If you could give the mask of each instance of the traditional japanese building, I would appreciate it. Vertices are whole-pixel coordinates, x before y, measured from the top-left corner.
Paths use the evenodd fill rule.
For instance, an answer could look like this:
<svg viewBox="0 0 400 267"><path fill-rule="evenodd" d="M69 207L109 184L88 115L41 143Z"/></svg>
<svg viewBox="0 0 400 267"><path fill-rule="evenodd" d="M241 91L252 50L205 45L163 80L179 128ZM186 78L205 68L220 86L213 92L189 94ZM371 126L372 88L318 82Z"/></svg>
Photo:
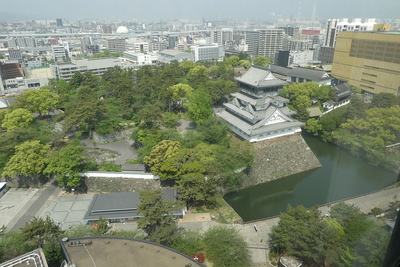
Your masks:
<svg viewBox="0 0 400 267"><path fill-rule="evenodd" d="M301 132L301 127L305 124L290 117L296 113L284 105L290 100L277 96L287 82L276 78L269 70L252 66L242 77L235 78L241 91L231 95L235 98L230 102L224 104L226 108L221 112L217 113L217 116L221 117L227 124L230 129L242 138L251 142L255 142L296 133Z"/></svg>

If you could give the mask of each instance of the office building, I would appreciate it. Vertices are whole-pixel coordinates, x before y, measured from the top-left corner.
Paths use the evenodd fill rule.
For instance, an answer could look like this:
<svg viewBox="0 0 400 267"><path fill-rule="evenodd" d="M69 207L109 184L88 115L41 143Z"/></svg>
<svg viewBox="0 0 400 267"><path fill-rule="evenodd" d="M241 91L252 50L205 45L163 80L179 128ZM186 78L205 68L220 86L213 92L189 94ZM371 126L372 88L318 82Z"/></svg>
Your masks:
<svg viewBox="0 0 400 267"><path fill-rule="evenodd" d="M54 60L65 58L67 56L66 51L64 47L65 46L57 45L53 45L52 47L51 45L52 53Z"/></svg>
<svg viewBox="0 0 400 267"><path fill-rule="evenodd" d="M125 38L113 38L111 39L106 39L106 48L112 53L121 53L125 51L126 49L126 42Z"/></svg>
<svg viewBox="0 0 400 267"><path fill-rule="evenodd" d="M121 66L121 61L117 58L101 58L97 59L74 59L69 63L58 63L50 65L52 76L57 79L61 79L69 81L75 72L82 72L90 71L94 73L95 75L99 76L103 75L105 71L110 68L117 66Z"/></svg>
<svg viewBox="0 0 400 267"><path fill-rule="evenodd" d="M134 51L138 53L148 53L149 51L149 43L147 42L138 42L134 43Z"/></svg>
<svg viewBox="0 0 400 267"><path fill-rule="evenodd" d="M223 61L224 55L224 50L223 46L219 45L220 46L191 46L191 51L194 56L194 60L195 62L200 61L206 61L215 60L221 62Z"/></svg>
<svg viewBox="0 0 400 267"><path fill-rule="evenodd" d="M366 93L372 95L383 93L390 93L394 95L400 95L400 35L396 32L347 32L343 31L338 34L335 50L332 68L332 76L339 79L348 81L349 84L360 88Z"/></svg>
<svg viewBox="0 0 400 267"><path fill-rule="evenodd" d="M9 55L9 59L12 60L21 60L22 58L22 54L20 50L20 49L9 48L8 51Z"/></svg>

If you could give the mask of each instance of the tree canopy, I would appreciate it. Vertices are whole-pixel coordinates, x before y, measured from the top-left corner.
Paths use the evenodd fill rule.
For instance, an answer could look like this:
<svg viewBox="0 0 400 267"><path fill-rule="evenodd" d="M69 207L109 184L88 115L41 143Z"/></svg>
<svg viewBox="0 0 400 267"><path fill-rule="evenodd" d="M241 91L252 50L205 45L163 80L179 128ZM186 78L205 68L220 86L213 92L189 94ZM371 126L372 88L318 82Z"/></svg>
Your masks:
<svg viewBox="0 0 400 267"><path fill-rule="evenodd" d="M137 208L137 212L143 215L138 221L138 228L142 229L147 235L147 239L153 242L156 242L167 246L173 243L176 238L176 225L177 223L170 212L175 209L179 209L179 204L176 202L168 202L163 199L161 190L157 190L155 191L141 191L139 198L141 201Z"/></svg>
<svg viewBox="0 0 400 267"><path fill-rule="evenodd" d="M41 175L45 167L45 159L46 155L49 151L51 145L45 145L41 144L38 140L34 141L27 141L15 147L15 153L10 159L4 167L3 176L14 177L19 174L27 176L32 175Z"/></svg>

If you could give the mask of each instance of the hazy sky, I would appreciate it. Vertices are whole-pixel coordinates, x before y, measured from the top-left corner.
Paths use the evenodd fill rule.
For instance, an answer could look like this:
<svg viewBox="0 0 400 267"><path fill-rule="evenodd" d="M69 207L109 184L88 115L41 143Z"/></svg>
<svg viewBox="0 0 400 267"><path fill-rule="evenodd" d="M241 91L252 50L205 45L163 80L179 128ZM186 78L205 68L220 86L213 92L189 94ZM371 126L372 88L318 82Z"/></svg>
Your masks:
<svg viewBox="0 0 400 267"><path fill-rule="evenodd" d="M0 17L3 12L25 15L24 17L33 19L46 18L81 19L114 20L118 19L125 20L135 19L156 20L162 19L167 20L179 18L196 19L204 18L213 20L218 19L237 19L242 20L251 19L274 20L280 17L289 18L292 14L295 18L298 13L299 0L195 0L121 0L102 1L96 0L69 0L65 1L47 0L0 0ZM301 0L301 11L302 17L311 17L313 6L316 2L317 15L321 18L366 18L371 17L383 19L393 19L400 18L400 0Z"/></svg>

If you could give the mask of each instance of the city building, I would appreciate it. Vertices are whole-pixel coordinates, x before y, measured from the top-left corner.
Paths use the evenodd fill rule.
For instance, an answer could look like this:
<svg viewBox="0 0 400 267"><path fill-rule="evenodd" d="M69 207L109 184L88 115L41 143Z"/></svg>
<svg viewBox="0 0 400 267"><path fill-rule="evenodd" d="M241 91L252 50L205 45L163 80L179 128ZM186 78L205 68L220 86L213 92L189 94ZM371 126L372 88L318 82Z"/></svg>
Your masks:
<svg viewBox="0 0 400 267"><path fill-rule="evenodd" d="M331 64L333 61L333 55L337 37L338 33L344 31L354 31L358 32L363 31L372 31L377 23L375 18L367 19L364 23L359 17L350 22L346 17L342 19L328 19L325 34L324 42L319 52L319 59L322 64ZM387 29L384 26L383 29Z"/></svg>
<svg viewBox="0 0 400 267"><path fill-rule="evenodd" d="M152 65L157 63L158 59L158 55L154 54L146 54L138 52L132 51L127 51L123 52L123 58L127 59L128 61L132 63L132 67L135 68L140 67L146 65Z"/></svg>
<svg viewBox="0 0 400 267"><path fill-rule="evenodd" d="M284 104L290 100L277 96L287 82L275 77L269 70L253 66L241 77L235 78L241 90L237 93L231 95L235 98L230 102L224 104L225 108L223 111L216 113L227 125L232 131L245 140L252 142L256 142L301 132L301 127L305 124L292 118L296 112L292 111Z"/></svg>
<svg viewBox="0 0 400 267"><path fill-rule="evenodd" d="M266 29L251 31L245 31L245 41L248 46L248 52L256 56L261 55L269 58L274 60L275 53L282 49L283 43L284 30L277 28L270 28Z"/></svg>
<svg viewBox="0 0 400 267"><path fill-rule="evenodd" d="M112 53L121 53L125 51L126 49L126 42L125 38L113 38L111 39L106 39L106 48Z"/></svg>
<svg viewBox="0 0 400 267"><path fill-rule="evenodd" d="M9 59L12 60L22 60L22 54L20 49L9 48L8 51L9 55Z"/></svg>
<svg viewBox="0 0 400 267"><path fill-rule="evenodd" d="M339 79L348 81L349 84L360 88L366 93L372 95L383 93L390 93L394 95L400 95L400 34L397 32L343 32L339 33L337 38L334 57L332 67L332 76Z"/></svg>
<svg viewBox="0 0 400 267"><path fill-rule="evenodd" d="M200 61L204 61L215 60L221 62L223 61L224 55L224 50L223 46L219 45L215 45L213 46L191 46L191 51L194 56L194 60L195 62Z"/></svg>
<svg viewBox="0 0 400 267"><path fill-rule="evenodd" d="M149 43L147 42L135 42L134 45L134 51L138 53L148 53L149 51Z"/></svg>
<svg viewBox="0 0 400 267"><path fill-rule="evenodd" d="M65 46L57 45L52 45L51 48L52 53L54 61L55 60L65 58L67 57L66 51L64 47Z"/></svg>
<svg viewBox="0 0 400 267"><path fill-rule="evenodd" d="M359 17L350 22L346 17L342 19L328 19L327 24L324 46L335 47L336 39L339 32L344 31L371 31L374 29L374 25L377 24L375 18L370 18L363 22Z"/></svg>
<svg viewBox="0 0 400 267"><path fill-rule="evenodd" d="M57 79L61 79L69 81L75 72L82 72L90 71L94 73L95 75L99 76L103 75L105 71L109 68L117 66L121 66L121 61L117 58L101 58L97 59L72 59L71 63L56 63L50 65L52 76Z"/></svg>
<svg viewBox="0 0 400 267"><path fill-rule="evenodd" d="M289 54L289 60L288 65L292 65L290 64L301 66L301 67L305 66L309 66L313 60L313 57L314 51L310 50L296 51L298 50L294 51L290 51Z"/></svg>
<svg viewBox="0 0 400 267"><path fill-rule="evenodd" d="M170 63L170 62L175 60L179 62L186 60L194 61L194 55L191 53L183 52L175 50L162 50L164 51L160 51L158 60L159 62Z"/></svg>

